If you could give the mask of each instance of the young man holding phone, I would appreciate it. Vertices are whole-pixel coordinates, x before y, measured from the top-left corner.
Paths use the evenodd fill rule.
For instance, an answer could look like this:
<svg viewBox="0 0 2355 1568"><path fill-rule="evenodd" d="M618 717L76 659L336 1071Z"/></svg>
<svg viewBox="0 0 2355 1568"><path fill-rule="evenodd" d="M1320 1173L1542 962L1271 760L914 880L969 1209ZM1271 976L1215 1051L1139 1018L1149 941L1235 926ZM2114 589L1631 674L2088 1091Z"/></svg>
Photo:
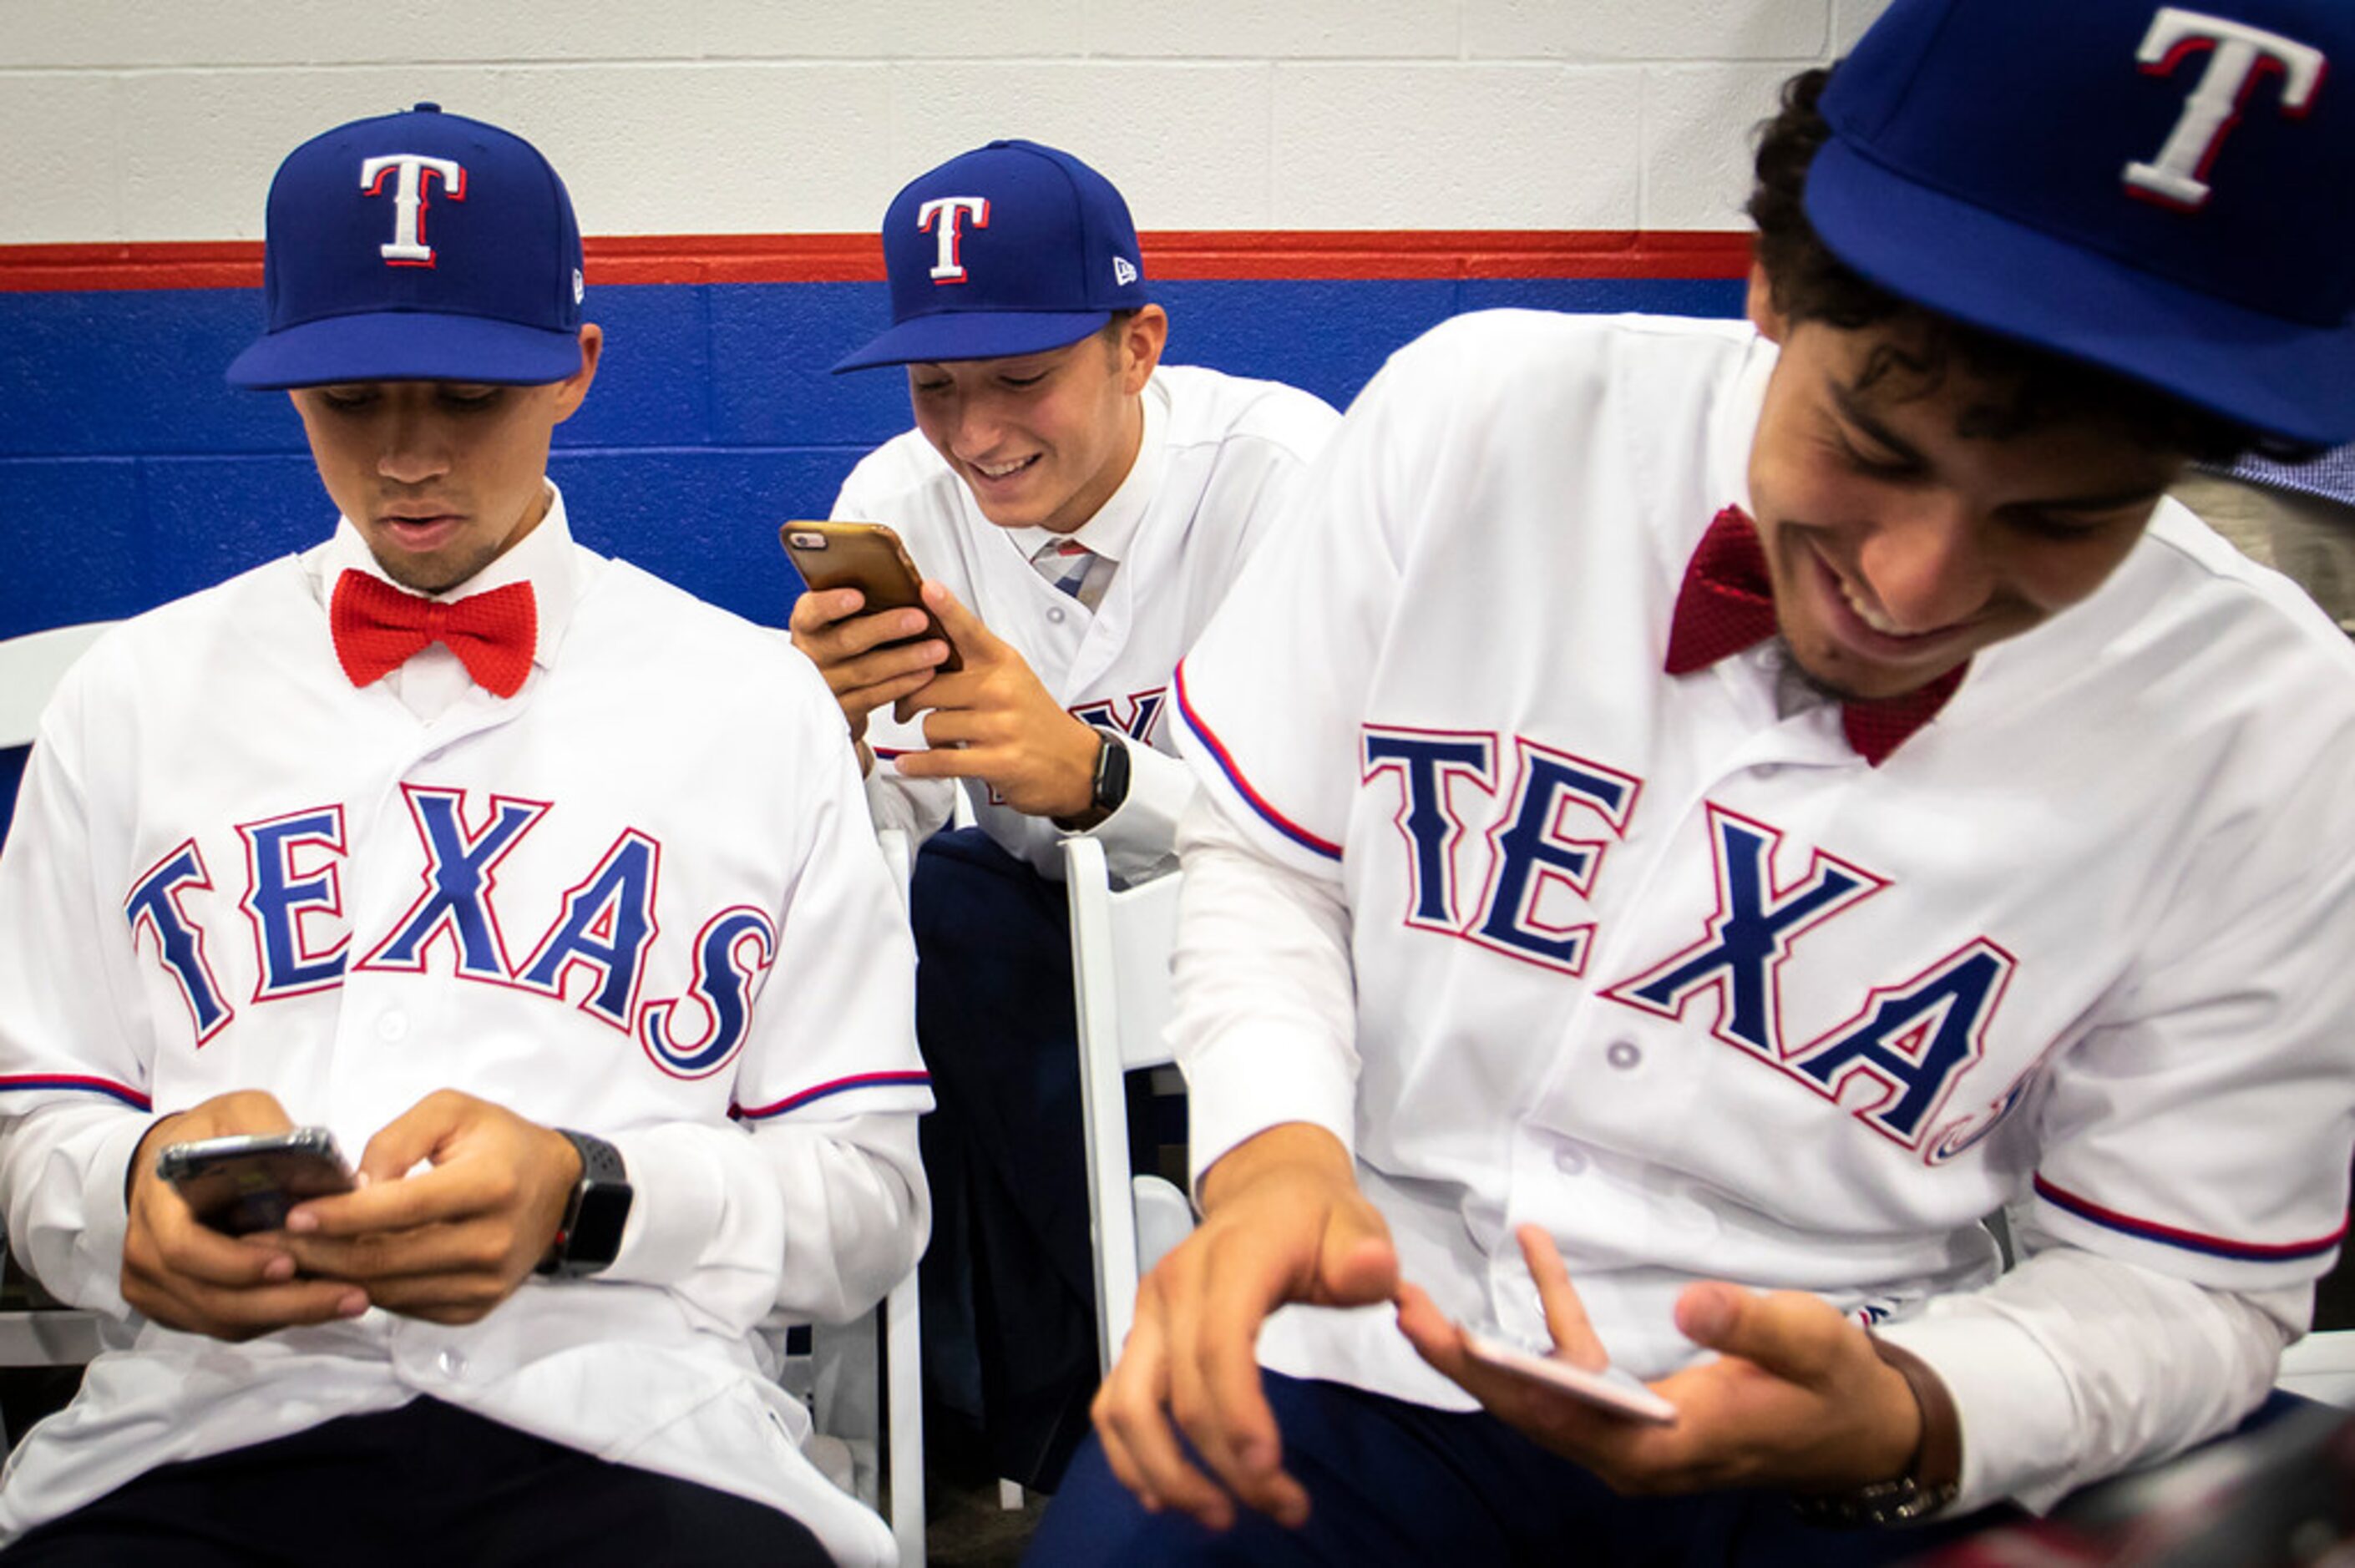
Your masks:
<svg viewBox="0 0 2355 1568"><path fill-rule="evenodd" d="M1337 418L1316 398L1286 386L1160 364L1169 320L1150 297L1127 205L1104 176L1066 152L1007 140L969 152L916 178L890 204L881 233L895 324L836 367L904 366L917 426L860 461L836 501L836 518L890 525L906 544L949 641L926 637L921 610L866 614L856 589L805 593L794 608L793 637L828 677L859 749L877 817L925 839L946 822L962 780L979 827L927 842L914 874L921 1038L942 1102L923 1134L942 1224L926 1263L927 1348L951 1410L986 1414L997 1474L1050 1487L1082 1435L1097 1366L1060 841L1076 832L1098 836L1115 877L1136 881L1173 864L1175 824L1196 787L1175 754L1167 708L1169 673L1265 535ZM952 642L964 668L940 672Z"/></svg>
<svg viewBox="0 0 2355 1568"><path fill-rule="evenodd" d="M1037 1562L1082 1563L1536 1562L1819 1564L1905 1561L2005 1499L2032 1507L2227 1429L2263 1399L2344 1238L2355 1093L2355 649L2293 585L2242 558L2163 493L2186 462L2254 442L2313 450L2355 434L2354 15L2339 0L2222 0L2195 11L2147 0L1895 0L1842 64L1794 80L1758 151L1749 323L1487 313L1449 323L1398 354L1353 407L1300 507L1180 669L1174 701L1206 795L1186 828L1176 1045L1189 1081L1199 1227L1153 1272L1083 1451L1033 1543ZM1633 1421L1482 1354L1492 1339L1645 1379L1674 1420ZM2024 1260L2004 1273L1982 1217L2008 1206Z"/></svg>
<svg viewBox="0 0 2355 1568"><path fill-rule="evenodd" d="M911 1032L910 945L826 690L776 639L574 542L546 463L553 428L581 406L600 362L600 329L581 320L581 239L562 182L527 142L431 105L327 131L290 154L270 188L265 331L229 370L236 386L288 389L339 522L332 539L119 627L69 673L45 718L0 871L0 1198L16 1253L56 1295L124 1323L130 1345L93 1364L75 1402L24 1437L0 1494L8 1563L887 1562L889 1530L827 1482L801 1452L806 1414L766 1376L756 1326L773 1310L839 1319L866 1308L913 1264L927 1224L914 1122L929 1101ZM295 1202L280 1229L237 1236L202 1223L157 1168L165 1150L304 1126L357 1151L356 1191Z"/></svg>

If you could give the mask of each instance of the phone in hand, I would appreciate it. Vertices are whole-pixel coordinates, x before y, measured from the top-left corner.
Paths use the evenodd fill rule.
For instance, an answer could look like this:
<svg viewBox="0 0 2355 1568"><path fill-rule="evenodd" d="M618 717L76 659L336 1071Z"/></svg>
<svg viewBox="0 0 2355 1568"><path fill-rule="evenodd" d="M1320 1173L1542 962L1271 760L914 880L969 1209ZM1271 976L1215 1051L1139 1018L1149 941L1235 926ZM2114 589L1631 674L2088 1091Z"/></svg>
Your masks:
<svg viewBox="0 0 2355 1568"><path fill-rule="evenodd" d="M1487 1365L1543 1384L1618 1415L1654 1425L1670 1425L1677 1419L1677 1407L1630 1374L1614 1367L1593 1372L1558 1357L1533 1353L1465 1328L1462 1335L1469 1355Z"/></svg>
<svg viewBox="0 0 2355 1568"><path fill-rule="evenodd" d="M238 1135L167 1145L157 1156L156 1175L173 1184L200 1222L232 1236L282 1228L290 1208L304 1200L352 1191L356 1179L329 1128L312 1127L278 1133Z"/></svg>
<svg viewBox="0 0 2355 1568"><path fill-rule="evenodd" d="M779 532L783 547L807 588L815 592L852 587L864 595L863 613L911 607L923 611L927 624L922 632L883 646L900 646L932 637L948 645L947 656L935 669L945 673L962 668L959 652L936 617L921 599L921 576L895 531L883 524L857 522L801 521L785 524Z"/></svg>

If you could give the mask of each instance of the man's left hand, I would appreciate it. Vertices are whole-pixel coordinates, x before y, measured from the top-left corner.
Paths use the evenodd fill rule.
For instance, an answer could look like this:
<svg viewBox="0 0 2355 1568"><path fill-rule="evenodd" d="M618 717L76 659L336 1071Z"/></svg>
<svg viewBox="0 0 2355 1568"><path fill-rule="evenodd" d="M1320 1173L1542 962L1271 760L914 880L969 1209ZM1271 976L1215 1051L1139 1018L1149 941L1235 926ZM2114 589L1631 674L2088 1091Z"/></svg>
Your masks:
<svg viewBox="0 0 2355 1568"><path fill-rule="evenodd" d="M1458 1330L1417 1287L1403 1287L1397 1313L1401 1328L1425 1360L1525 1436L1588 1469L1623 1495L1670 1494L1740 1487L1782 1487L1799 1491L1838 1491L1896 1478L1905 1472L1921 1440L1922 1414L1905 1378L1881 1360L1863 1330L1817 1298L1796 1291L1759 1294L1723 1283L1700 1283L1684 1291L1675 1310L1678 1330L1719 1355L1650 1385L1678 1408L1674 1425L1654 1425L1612 1415L1565 1393L1471 1359ZM1592 1371L1608 1363L1553 1244L1540 1228L1530 1224L1518 1233L1559 1354Z"/></svg>
<svg viewBox="0 0 2355 1568"><path fill-rule="evenodd" d="M506 1298L549 1251L581 1173L581 1159L569 1139L492 1103L451 1089L430 1095L372 1137L359 1163L360 1188L350 1193L304 1202L290 1212L284 1237L304 1272L362 1284L372 1305L447 1325L476 1321ZM409 1174L422 1160L432 1168Z"/></svg>
<svg viewBox="0 0 2355 1568"><path fill-rule="evenodd" d="M995 635L944 587L927 581L922 595L962 654L963 667L958 673L934 675L920 693L900 700L895 715L904 724L919 709L930 708L922 726L930 750L900 754L897 765L903 777L981 779L1015 810L1039 817L1078 817L1092 806L1097 754L1104 741L1097 730L1063 709L1018 651Z"/></svg>

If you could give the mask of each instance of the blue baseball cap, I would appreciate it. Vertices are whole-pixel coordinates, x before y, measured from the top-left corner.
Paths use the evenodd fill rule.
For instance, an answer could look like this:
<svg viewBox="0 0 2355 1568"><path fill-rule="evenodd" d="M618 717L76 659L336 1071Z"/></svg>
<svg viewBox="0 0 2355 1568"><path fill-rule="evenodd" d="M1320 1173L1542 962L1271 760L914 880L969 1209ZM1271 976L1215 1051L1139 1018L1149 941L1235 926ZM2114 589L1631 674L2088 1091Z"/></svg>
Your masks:
<svg viewBox="0 0 2355 1568"><path fill-rule="evenodd" d="M881 234L895 325L834 366L836 372L890 365L1003 357L1040 352L1075 343L1107 325L1113 313L1146 304L1139 245L1125 202L1107 179L1068 153L1024 140L996 141L922 174L898 193L887 213Z"/></svg>
<svg viewBox="0 0 2355 1568"><path fill-rule="evenodd" d="M1935 313L2110 370L2296 447L2328 447L2355 435L2355 6L2347 0L2202 0L2196 10L2144 0L1895 0L1834 72L1819 103L1832 132L1809 168L1804 207L1823 242L1861 276Z"/></svg>
<svg viewBox="0 0 2355 1568"><path fill-rule="evenodd" d="M504 130L420 102L412 111L346 123L304 143L280 164L268 196L265 247L266 330L228 368L230 384L250 388L286 388L341 382L411 379L538 385L567 378L581 367L581 244L569 194L550 164L531 144Z"/></svg>

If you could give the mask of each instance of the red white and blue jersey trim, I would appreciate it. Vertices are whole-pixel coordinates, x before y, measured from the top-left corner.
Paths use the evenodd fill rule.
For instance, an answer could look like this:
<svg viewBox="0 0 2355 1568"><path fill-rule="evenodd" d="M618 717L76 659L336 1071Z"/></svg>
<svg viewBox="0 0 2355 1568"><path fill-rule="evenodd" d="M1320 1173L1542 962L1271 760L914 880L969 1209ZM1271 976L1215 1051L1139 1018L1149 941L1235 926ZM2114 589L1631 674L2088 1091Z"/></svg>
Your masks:
<svg viewBox="0 0 2355 1568"><path fill-rule="evenodd" d="M96 1076L61 1074L33 1074L0 1076L0 1093L19 1092L62 1091L95 1094L114 1099L142 1113L152 1111L152 1101L146 1094L130 1086Z"/></svg>
<svg viewBox="0 0 2355 1568"><path fill-rule="evenodd" d="M2213 1256L2256 1263L2286 1263L2323 1255L2337 1248L2347 1235L2348 1224L2345 1219L2330 1233L2310 1240L2276 1244L2237 1241L2145 1220L2097 1204L2038 1175L2033 1182L2035 1193L2062 1211L2090 1223L2144 1240Z"/></svg>
<svg viewBox="0 0 2355 1568"><path fill-rule="evenodd" d="M1316 834L1279 811L1247 779L1226 746L1193 709L1187 688L1185 664L1179 663L1172 679L1179 718L1187 731L1198 740L1241 800L1272 827L1292 842L1317 854L1337 861L1342 859L1342 846Z"/></svg>
<svg viewBox="0 0 2355 1568"><path fill-rule="evenodd" d="M922 1070L899 1070L858 1075L828 1081L763 1107L736 1107L730 1114L741 1120L762 1120L791 1113L825 1097L858 1090L899 1086L929 1087L930 1075Z"/></svg>

